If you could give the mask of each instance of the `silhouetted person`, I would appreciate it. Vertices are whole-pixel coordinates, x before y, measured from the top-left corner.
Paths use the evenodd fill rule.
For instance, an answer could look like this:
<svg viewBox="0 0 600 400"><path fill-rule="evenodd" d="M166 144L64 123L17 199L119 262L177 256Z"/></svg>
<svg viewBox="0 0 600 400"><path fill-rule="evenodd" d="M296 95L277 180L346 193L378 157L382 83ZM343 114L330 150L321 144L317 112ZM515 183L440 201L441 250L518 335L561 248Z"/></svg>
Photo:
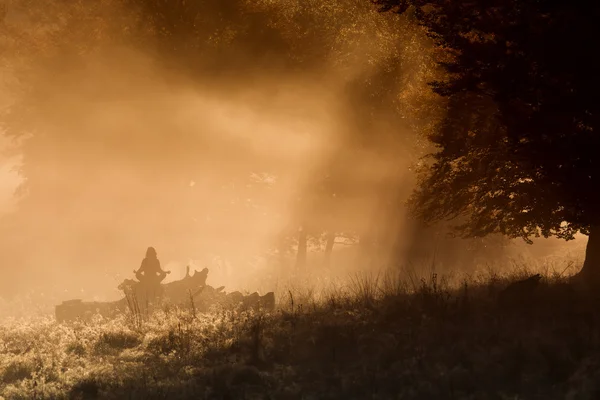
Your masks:
<svg viewBox="0 0 600 400"><path fill-rule="evenodd" d="M156 251L153 247L149 247L146 252L146 257L142 261L140 268L136 271L134 271L136 277L141 283L160 284L170 272L162 270L159 260L158 260Z"/></svg>

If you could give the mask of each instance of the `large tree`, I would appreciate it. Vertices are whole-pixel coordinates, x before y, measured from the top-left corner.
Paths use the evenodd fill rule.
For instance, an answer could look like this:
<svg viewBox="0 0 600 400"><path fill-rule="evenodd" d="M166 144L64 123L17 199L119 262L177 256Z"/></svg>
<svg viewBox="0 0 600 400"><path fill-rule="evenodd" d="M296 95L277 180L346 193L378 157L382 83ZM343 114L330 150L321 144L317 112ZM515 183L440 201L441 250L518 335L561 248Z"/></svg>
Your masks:
<svg viewBox="0 0 600 400"><path fill-rule="evenodd" d="M458 230L463 236L478 237L494 233L523 238L556 236L570 241L578 231L589 236L586 258L581 275L600 282L600 161L597 155L600 150L600 103L596 100L600 89L600 62L592 42L600 33L598 22L600 6L596 3L537 0L502 0L459 2L447 0L375 0L384 10L409 14L428 31L440 50L440 61L445 76L432 83L433 91L447 99L447 115L428 137L437 148L426 165L412 203L418 215L429 221L459 218Z"/></svg>

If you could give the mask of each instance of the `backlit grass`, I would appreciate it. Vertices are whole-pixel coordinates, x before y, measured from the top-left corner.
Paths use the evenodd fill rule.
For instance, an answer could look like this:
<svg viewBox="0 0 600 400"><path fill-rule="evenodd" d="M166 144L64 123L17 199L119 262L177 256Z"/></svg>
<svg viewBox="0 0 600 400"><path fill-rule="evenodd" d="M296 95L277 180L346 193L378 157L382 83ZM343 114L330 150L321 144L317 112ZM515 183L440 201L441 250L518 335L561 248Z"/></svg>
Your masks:
<svg viewBox="0 0 600 400"><path fill-rule="evenodd" d="M521 294L517 302L500 304L497 296L510 281L529 275L525 270L518 275L508 276L489 273L465 278L430 276L354 275L345 286L331 284L318 290L302 285L283 287L278 291L278 310L272 313L218 309L209 314L193 314L190 310L167 308L142 322L128 314L110 322L99 317L92 323L59 325L50 317L24 322L12 322L0 327L0 396L6 399L268 399L595 399L600 393L600 315L595 298L572 287L560 273L546 275L535 290Z"/></svg>

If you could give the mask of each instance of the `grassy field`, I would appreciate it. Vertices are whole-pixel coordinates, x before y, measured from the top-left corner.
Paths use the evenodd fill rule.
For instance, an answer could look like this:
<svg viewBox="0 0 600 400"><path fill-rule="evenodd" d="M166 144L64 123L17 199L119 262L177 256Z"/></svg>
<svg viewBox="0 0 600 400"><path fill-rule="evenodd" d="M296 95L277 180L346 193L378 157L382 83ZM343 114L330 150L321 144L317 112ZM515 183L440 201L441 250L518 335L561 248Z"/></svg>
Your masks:
<svg viewBox="0 0 600 400"><path fill-rule="evenodd" d="M396 277L358 276L347 284L316 291L297 287L280 291L278 310L270 314L216 309L211 315L195 315L189 310L165 309L151 318L126 314L117 320L68 325L55 324L52 317L16 322L5 322L0 329L0 397L7 399L594 399L600 398L600 312L593 297L575 290L558 274L544 277L534 290L518 291L501 302L499 294L511 281L527 275L524 271L521 275L499 276L491 273L456 281L453 285L433 274L423 279L400 279Z"/></svg>

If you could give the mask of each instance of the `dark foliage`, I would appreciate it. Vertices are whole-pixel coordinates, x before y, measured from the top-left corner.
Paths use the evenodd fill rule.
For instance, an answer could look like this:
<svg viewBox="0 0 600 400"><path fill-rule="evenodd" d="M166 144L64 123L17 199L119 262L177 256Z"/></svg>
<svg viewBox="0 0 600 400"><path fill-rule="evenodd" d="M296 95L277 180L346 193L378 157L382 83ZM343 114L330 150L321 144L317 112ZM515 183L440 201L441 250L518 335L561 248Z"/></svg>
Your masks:
<svg viewBox="0 0 600 400"><path fill-rule="evenodd" d="M443 52L441 63L446 74L443 79L432 83L433 91L448 99L447 116L429 138L438 148L413 199L413 206L419 215L430 221L459 217L464 222L457 228L465 236L482 236L492 233L502 233L512 237L553 236L571 240L578 231L588 235L592 226L600 224L599 162L595 155L600 147L600 138L597 133L600 111L596 96L600 89L599 64L592 43L600 32L597 23L600 7L594 3L541 1L513 1L503 0L460 2L437 0L430 1L376 0L383 10L411 14L428 32Z"/></svg>

